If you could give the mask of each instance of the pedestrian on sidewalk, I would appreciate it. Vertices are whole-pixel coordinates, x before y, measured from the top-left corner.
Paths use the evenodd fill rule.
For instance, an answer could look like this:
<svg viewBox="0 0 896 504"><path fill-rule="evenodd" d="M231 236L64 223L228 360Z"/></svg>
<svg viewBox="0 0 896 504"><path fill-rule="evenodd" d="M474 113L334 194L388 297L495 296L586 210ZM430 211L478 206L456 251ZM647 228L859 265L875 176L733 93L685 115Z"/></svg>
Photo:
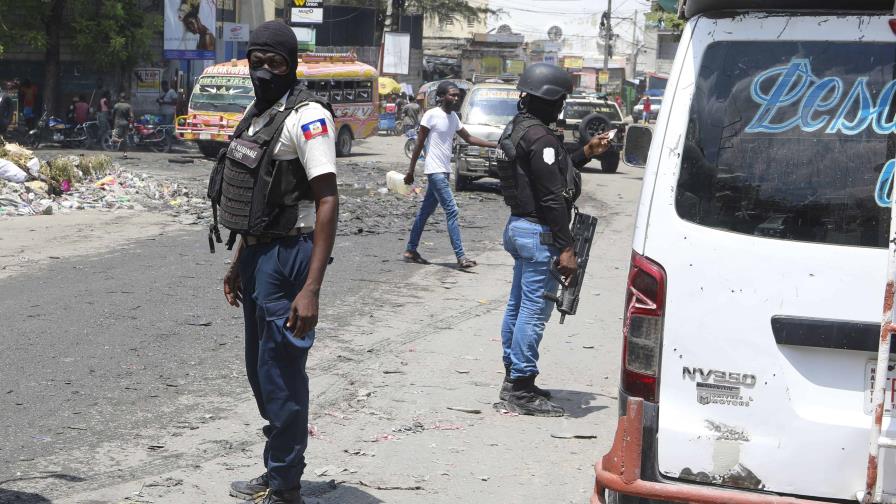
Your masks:
<svg viewBox="0 0 896 504"><path fill-rule="evenodd" d="M268 422L261 429L267 440L262 456L265 472L254 480L232 482L230 495L267 504L302 504L300 491L308 439L309 383L306 368L308 354L314 342L319 310L319 295L336 235L338 200L336 173L335 132L332 108L297 82L298 46L294 32L282 21L267 21L255 29L250 36L247 56L255 97L236 130L225 156L215 170L220 176L213 175L210 193L213 201L219 201L220 222L231 231L230 246L239 234L239 246L224 280L224 294L229 304L238 307L242 303L245 325L245 349L247 376L262 418Z"/></svg>
<svg viewBox="0 0 896 504"><path fill-rule="evenodd" d="M499 167L500 183L505 202L512 210L503 235L504 248L514 259L513 278L501 330L505 378L498 396L509 410L520 414L539 416L561 416L565 414L563 409L550 401L551 393L534 385L538 373L539 346L554 304L545 299L545 294L557 294L558 282L550 271L553 262L563 277L572 278L577 269L570 224L570 215L581 188L579 169L609 148L608 134L597 135L583 148L578 146L570 153L548 125L556 122L563 108L566 97L574 90L572 80L565 70L550 64L540 63L527 67L521 76L517 88L521 93L519 112L501 135L500 144L510 162Z"/></svg>
<svg viewBox="0 0 896 504"><path fill-rule="evenodd" d="M110 127L111 97L111 93L107 90L103 90L99 102L99 108L97 112L98 134L99 141L102 142L109 131Z"/></svg>
<svg viewBox="0 0 896 504"><path fill-rule="evenodd" d="M161 118L159 123L164 126L169 126L174 124L174 119L176 110L176 106L178 98L177 92L171 88L169 82L164 79L161 84L161 93L157 101Z"/></svg>
<svg viewBox="0 0 896 504"><path fill-rule="evenodd" d="M644 124L649 124L650 119L652 111L652 103L650 97L647 95L645 95L643 101L643 109L642 118Z"/></svg>
<svg viewBox="0 0 896 504"><path fill-rule="evenodd" d="M439 106L429 110L423 115L409 169L404 181L410 186L414 180L417 161L428 140L424 172L428 180L427 192L416 216L404 254L405 261L423 264L429 264L421 256L417 250L426 222L439 204L446 213L448 231L459 268L468 269L477 266L476 262L466 256L462 243L458 219L459 211L450 187L451 162L455 133L468 143L476 146L495 148L497 144L471 135L464 127L456 113L459 104L460 90L456 84L450 81L442 81L437 88L436 95Z"/></svg>
<svg viewBox="0 0 896 504"><path fill-rule="evenodd" d="M113 131L112 142L117 143L124 159L128 159L128 151L129 143L128 139L129 129L134 120L134 116L132 107L128 102L128 97L127 93L123 92L119 96L119 100L114 106L112 112Z"/></svg>

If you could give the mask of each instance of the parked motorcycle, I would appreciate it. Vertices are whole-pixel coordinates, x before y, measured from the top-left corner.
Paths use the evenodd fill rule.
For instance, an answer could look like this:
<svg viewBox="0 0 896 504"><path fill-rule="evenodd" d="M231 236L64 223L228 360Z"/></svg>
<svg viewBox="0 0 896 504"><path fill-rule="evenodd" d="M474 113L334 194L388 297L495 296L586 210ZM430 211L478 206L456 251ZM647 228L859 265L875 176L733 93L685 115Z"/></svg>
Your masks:
<svg viewBox="0 0 896 504"><path fill-rule="evenodd" d="M417 142L418 130L412 126L407 129L405 129L404 134L407 138L407 139L404 145L404 151L406 156L410 159L412 156ZM421 152L420 157L418 161L424 160L426 155L426 144Z"/></svg>
<svg viewBox="0 0 896 504"><path fill-rule="evenodd" d="M99 129L97 121L89 121L79 125L68 124L64 121L45 112L38 122L37 127L29 132L24 140L27 147L34 149L45 143L55 143L67 148L89 148L96 143Z"/></svg>
<svg viewBox="0 0 896 504"><path fill-rule="evenodd" d="M101 142L103 149L107 151L118 151L122 142L127 142L130 147L145 147L154 152L161 153L165 153L170 152L171 147L174 136L174 127L171 125L161 125L135 123L130 126L126 138L121 140L113 139L113 131L109 131L104 137Z"/></svg>

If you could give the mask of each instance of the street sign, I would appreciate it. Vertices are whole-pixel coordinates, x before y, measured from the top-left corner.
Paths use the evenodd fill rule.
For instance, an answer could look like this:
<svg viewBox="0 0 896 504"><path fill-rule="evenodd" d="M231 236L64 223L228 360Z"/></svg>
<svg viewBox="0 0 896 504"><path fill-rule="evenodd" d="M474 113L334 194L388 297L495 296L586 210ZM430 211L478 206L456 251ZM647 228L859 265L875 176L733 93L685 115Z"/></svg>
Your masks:
<svg viewBox="0 0 896 504"><path fill-rule="evenodd" d="M250 28L249 24L244 24L225 22L223 24L223 41L228 42L249 42Z"/></svg>
<svg viewBox="0 0 896 504"><path fill-rule="evenodd" d="M598 75L598 83L602 85L605 85L609 83L609 71L601 70L599 70Z"/></svg>
<svg viewBox="0 0 896 504"><path fill-rule="evenodd" d="M563 67L567 69L581 69L584 65L584 58L577 56L563 56Z"/></svg>
<svg viewBox="0 0 896 504"><path fill-rule="evenodd" d="M323 24L323 8L292 7L290 11L290 24Z"/></svg>

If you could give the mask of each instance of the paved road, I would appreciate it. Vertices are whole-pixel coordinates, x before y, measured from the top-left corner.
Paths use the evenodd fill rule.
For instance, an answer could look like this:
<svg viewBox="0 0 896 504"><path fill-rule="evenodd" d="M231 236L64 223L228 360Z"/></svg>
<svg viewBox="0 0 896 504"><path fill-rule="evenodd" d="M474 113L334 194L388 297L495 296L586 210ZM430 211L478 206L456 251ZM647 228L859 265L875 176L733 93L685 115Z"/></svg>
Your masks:
<svg viewBox="0 0 896 504"><path fill-rule="evenodd" d="M309 495L329 503L476 501L482 491L503 502L532 493L522 472L539 467L510 447L526 444L516 436L524 436L553 429L590 430L600 438L575 449L567 445L544 445L536 456L551 461L550 478L537 484L540 493L559 502L583 501L589 485L588 466L608 444L614 428L618 325L640 170L621 166L618 174L585 173L585 207L602 217L600 243L595 246L588 292L578 316L561 329L553 321L548 334L566 334L562 348L545 349L546 366L554 370L548 385L579 384L564 397L571 416L552 424L539 419L516 419L518 427L504 425L486 409L481 427L470 424L440 450L436 440L412 449L412 440L392 443L355 475L323 464L345 464L346 451L374 452L358 440L422 419L432 402L489 403L500 378L495 374L494 341L510 264L499 243L506 212L491 182L482 183L473 193L460 195L466 246L484 262L473 276L456 272L441 218L424 235L424 248L438 265L426 268L399 262L415 203L399 202L386 232L341 235L324 294L321 333L309 368L315 377L313 421L325 434L312 441L309 462ZM47 245L59 249L58 259L0 281L0 430L0 502L116 502L138 490L142 502L222 502L221 482L253 470L258 440L257 423L243 372L240 312L224 307L219 282L228 254L209 255L202 227L180 226L177 231L137 238L98 255L66 256L66 245L47 236ZM398 138L379 138L359 147L355 156L341 162L341 169L356 191L350 195L377 207L389 199L367 188L383 184L385 170L404 166ZM484 457L488 438L505 447L507 458L481 462L462 483L452 481L428 465L453 458ZM165 162L174 155L137 154L139 169L170 177L203 177L209 167L205 160L183 165ZM465 424L434 414L426 432ZM407 491L388 490L389 485L347 484L362 480L403 481ZM434 455L407 456L403 450L428 448ZM204 477L190 476L193 466L209 468ZM444 382L470 375L468 380L451 387ZM465 438L483 443L460 450ZM352 169L371 180L351 178ZM484 350L477 341L491 341Z"/></svg>

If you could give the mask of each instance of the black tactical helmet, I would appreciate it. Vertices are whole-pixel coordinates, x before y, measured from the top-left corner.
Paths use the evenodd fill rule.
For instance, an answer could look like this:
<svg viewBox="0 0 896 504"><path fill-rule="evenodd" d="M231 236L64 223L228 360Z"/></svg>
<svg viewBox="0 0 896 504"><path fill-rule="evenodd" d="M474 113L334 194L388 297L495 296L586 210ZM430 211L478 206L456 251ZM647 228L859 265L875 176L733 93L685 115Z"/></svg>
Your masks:
<svg viewBox="0 0 896 504"><path fill-rule="evenodd" d="M546 63L537 63L527 67L520 77L517 85L517 89L526 93L551 101L557 100L573 92L573 83L571 78L567 72L560 68L554 65Z"/></svg>

